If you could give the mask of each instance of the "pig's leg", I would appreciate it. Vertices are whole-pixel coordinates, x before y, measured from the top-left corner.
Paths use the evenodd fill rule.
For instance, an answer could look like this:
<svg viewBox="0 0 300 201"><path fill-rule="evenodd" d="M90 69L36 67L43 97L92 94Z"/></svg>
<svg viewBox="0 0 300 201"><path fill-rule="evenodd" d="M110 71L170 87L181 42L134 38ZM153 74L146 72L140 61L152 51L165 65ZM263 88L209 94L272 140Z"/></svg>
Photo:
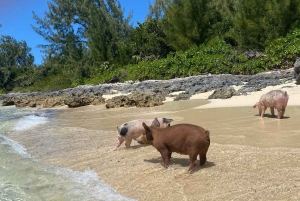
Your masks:
<svg viewBox="0 0 300 201"><path fill-rule="evenodd" d="M129 149L132 141L132 137L128 136L126 136L125 141L126 141L125 144L126 149Z"/></svg>
<svg viewBox="0 0 300 201"><path fill-rule="evenodd" d="M282 118L284 115L285 111L285 107L283 107L282 110Z"/></svg>
<svg viewBox="0 0 300 201"><path fill-rule="evenodd" d="M188 172L192 172L194 169L196 165L197 161L197 156L199 155L195 154L193 155L189 155L190 157L190 165L188 171Z"/></svg>
<svg viewBox="0 0 300 201"><path fill-rule="evenodd" d="M274 107L270 107L271 113L273 117L275 116L274 111Z"/></svg>
<svg viewBox="0 0 300 201"><path fill-rule="evenodd" d="M200 166L204 165L206 161L206 152L205 154L201 154L199 155L200 157Z"/></svg>
<svg viewBox="0 0 300 201"><path fill-rule="evenodd" d="M124 137L123 137L119 135L118 134L118 138L115 149L113 150L116 150L124 141Z"/></svg>
<svg viewBox="0 0 300 201"><path fill-rule="evenodd" d="M265 117L264 116L264 114L267 108L263 106L261 106L260 111L261 109L260 113L261 111L261 118Z"/></svg>
<svg viewBox="0 0 300 201"><path fill-rule="evenodd" d="M171 159L172 153L173 152L169 152L168 155L169 161Z"/></svg>
<svg viewBox="0 0 300 201"><path fill-rule="evenodd" d="M170 156L169 152L170 153L167 149L162 149L158 150L161 154L164 164L164 167L167 168L168 168L169 163L170 159L169 156Z"/></svg>
<svg viewBox="0 0 300 201"><path fill-rule="evenodd" d="M281 119L283 116L284 111L286 110L281 107L278 107L277 109L278 113L278 117L276 118Z"/></svg>

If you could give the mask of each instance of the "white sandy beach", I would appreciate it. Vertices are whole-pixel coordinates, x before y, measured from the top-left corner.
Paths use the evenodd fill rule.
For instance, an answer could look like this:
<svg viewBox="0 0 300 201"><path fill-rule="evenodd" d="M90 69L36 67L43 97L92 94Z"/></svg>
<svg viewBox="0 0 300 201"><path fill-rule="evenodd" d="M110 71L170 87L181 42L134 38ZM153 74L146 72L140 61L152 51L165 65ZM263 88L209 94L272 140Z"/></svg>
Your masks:
<svg viewBox="0 0 300 201"><path fill-rule="evenodd" d="M179 101L167 101L164 105L150 108L125 108L107 109L103 106L89 106L77 108L60 110L59 116L45 128L37 128L22 135L10 136L25 146L31 156L40 160L45 163L78 171L93 170L98 174L100 179L106 182L119 193L128 197L143 201L170 200L178 201L189 200L300 200L300 133L299 129L300 107L300 87L291 82L285 84L266 88L261 91L249 93L248 95L237 96L224 100L205 100L213 91L194 95L191 100ZM207 163L202 167L197 166L195 172L191 174L187 173L189 162L188 156L174 153L169 168L165 169L161 166L162 160L158 151L151 146L141 145L134 141L130 150L126 150L123 143L117 151L113 151L117 138L116 127L129 120L145 118L154 118L160 116L174 119L173 124L184 123L196 124L210 130L211 143L207 156ZM268 108L264 119L258 116L258 110L251 107L259 100L261 95L273 89L279 89L286 90L289 95L289 100L284 119L279 120L271 116Z"/></svg>
<svg viewBox="0 0 300 201"><path fill-rule="evenodd" d="M235 96L229 99L210 99L208 104L197 107L198 108L209 108L230 107L252 106L257 102L258 102L261 96L266 93L272 90L283 90L288 92L289 98L288 105L290 106L294 105L292 106L300 105L300 86L295 84L294 82L291 82L280 85L272 86L269 86L265 88L260 91L248 93L247 95ZM197 94L191 97L191 99L207 99L209 95L211 95L213 91L209 91L209 92ZM241 87L233 86L237 91Z"/></svg>

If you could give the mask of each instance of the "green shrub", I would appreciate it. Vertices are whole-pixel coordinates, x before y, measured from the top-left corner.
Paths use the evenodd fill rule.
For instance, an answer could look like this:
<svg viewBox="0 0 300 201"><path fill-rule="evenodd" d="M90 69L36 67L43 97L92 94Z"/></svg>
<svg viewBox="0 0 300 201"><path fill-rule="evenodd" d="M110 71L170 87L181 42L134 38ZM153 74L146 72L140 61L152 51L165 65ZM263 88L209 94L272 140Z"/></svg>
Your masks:
<svg viewBox="0 0 300 201"><path fill-rule="evenodd" d="M277 40L272 44L266 48L265 53L268 56L265 58L265 62L268 69L284 69L288 68L292 66L296 59L296 58L300 56L300 29L295 29L292 33L288 34L285 38L280 38Z"/></svg>
<svg viewBox="0 0 300 201"><path fill-rule="evenodd" d="M49 67L45 66L40 68L24 70L16 76L14 83L17 83L13 91L42 91L57 90L84 84L98 84L107 82L116 76L122 81L132 80L134 81L138 80L140 81L152 79L161 80L205 74L254 74L275 69L284 69L292 67L297 57L300 57L300 29L296 29L284 38L280 38L270 45L266 47L262 57L249 59L245 56L244 52L237 50L222 40L212 45L207 45L193 46L186 51L170 52L165 59L140 61L136 64L130 64L123 66L107 62L95 65L96 64L81 62L75 63L71 63L64 65L55 64ZM2 89L0 93L4 93L8 91Z"/></svg>

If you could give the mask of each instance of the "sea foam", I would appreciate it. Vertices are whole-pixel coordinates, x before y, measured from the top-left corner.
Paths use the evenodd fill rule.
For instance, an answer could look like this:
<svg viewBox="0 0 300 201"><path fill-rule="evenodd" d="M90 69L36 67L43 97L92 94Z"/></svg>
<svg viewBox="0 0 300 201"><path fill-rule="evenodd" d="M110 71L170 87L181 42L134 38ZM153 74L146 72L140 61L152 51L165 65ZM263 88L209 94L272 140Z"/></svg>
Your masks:
<svg viewBox="0 0 300 201"><path fill-rule="evenodd" d="M21 155L22 157L27 158L31 157L27 152L26 148L25 148L21 145L5 136L1 135L0 136L0 144L5 144L10 146L13 151Z"/></svg>
<svg viewBox="0 0 300 201"><path fill-rule="evenodd" d="M38 116L33 114L29 115L27 115L23 117L19 120L18 120L13 129L17 131L20 131L29 129L41 124L43 124L47 122L47 118L42 116Z"/></svg>

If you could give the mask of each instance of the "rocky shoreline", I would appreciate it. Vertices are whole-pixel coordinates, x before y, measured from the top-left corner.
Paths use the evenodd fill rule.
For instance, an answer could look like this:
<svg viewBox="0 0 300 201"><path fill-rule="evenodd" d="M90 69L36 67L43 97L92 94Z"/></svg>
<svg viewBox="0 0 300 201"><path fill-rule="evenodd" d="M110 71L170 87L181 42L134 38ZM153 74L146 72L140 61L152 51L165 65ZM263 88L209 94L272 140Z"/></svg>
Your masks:
<svg viewBox="0 0 300 201"><path fill-rule="evenodd" d="M50 92L15 93L5 94L0 95L0 100L3 100L2 106L14 105L17 107L27 107L50 108L57 106L62 106L66 105L71 108L89 105L95 105L106 104L106 108L123 107L149 107L163 104L166 97L171 96L170 94L174 92L181 92L175 96L173 100L184 100L188 99L195 94L215 90L210 98L229 98L234 95L245 95L250 92L259 91L268 86L276 86L287 82L291 82L295 80L294 69L290 69L261 73L254 75L232 75L230 74L193 76L184 78L177 78L169 80L151 80L139 82L128 81L123 83L104 84L94 85L84 85L73 88ZM230 86L242 86L237 91ZM112 98L104 98L106 95L113 95Z"/></svg>

